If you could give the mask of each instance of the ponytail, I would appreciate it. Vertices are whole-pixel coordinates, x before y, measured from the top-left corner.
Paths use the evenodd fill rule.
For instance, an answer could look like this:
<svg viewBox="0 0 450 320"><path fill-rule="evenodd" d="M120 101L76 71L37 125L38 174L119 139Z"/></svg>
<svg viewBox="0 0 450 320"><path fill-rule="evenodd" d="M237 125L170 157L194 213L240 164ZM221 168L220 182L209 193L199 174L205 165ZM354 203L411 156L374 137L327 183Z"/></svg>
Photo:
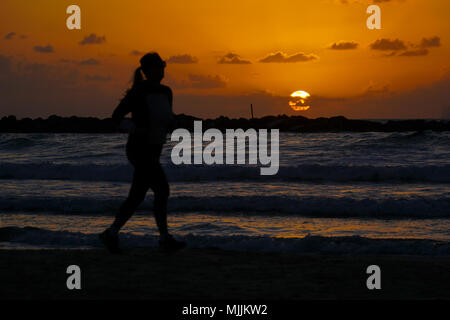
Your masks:
<svg viewBox="0 0 450 320"><path fill-rule="evenodd" d="M134 75L133 80L132 88L136 88L138 85L144 81L144 78L142 72L142 68L140 67L138 67L135 71Z"/></svg>

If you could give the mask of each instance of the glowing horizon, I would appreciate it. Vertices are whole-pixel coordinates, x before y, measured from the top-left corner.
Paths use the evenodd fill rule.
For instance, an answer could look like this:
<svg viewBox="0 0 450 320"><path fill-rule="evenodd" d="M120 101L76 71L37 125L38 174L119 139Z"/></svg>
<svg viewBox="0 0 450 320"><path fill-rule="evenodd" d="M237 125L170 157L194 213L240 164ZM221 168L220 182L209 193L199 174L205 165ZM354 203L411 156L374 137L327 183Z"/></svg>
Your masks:
<svg viewBox="0 0 450 320"><path fill-rule="evenodd" d="M80 0L82 30L67 30L65 24L67 4L48 0L33 2L22 0L4 0L0 5L0 25L3 32L0 66L6 75L1 85L4 102L0 115L43 116L52 114L108 116L128 86L141 55L149 51L157 51L168 63L166 77L163 82L174 90L174 111L208 118L223 115L236 117L249 116L246 106L253 103L259 115L278 114L295 114L296 110L285 101L296 88L305 88L314 94L314 105L307 113L312 117L342 115L349 117L372 118L438 118L445 115L448 94L444 89L450 80L449 49L450 29L447 14L450 10L450 2L409 0L381 2L382 30L367 30L365 6L355 1L344 4L332 1L282 0L274 3L249 0L239 4L239 11L235 4L222 0L207 3L197 0L188 3L172 0L150 4L146 1L129 0L126 4L104 0L94 1ZM434 101L426 110L420 100ZM301 23L297 18L299 9L304 14Z"/></svg>

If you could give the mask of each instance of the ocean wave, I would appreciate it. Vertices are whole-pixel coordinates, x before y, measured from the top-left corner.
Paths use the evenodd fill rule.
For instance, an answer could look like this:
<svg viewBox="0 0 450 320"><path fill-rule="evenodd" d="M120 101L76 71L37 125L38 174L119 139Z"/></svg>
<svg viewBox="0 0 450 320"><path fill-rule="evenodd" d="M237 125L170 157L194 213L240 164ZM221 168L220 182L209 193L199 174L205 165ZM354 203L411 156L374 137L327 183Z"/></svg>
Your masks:
<svg viewBox="0 0 450 320"><path fill-rule="evenodd" d="M441 133L435 132L431 130L427 130L423 131L419 131L403 133L397 132L392 133L385 137L377 137L374 139L361 140L372 144L370 145L377 144L391 146L410 148L412 144L413 146L417 146L417 144L441 144L447 146L450 142L450 135L447 133Z"/></svg>
<svg viewBox="0 0 450 320"><path fill-rule="evenodd" d="M421 197L374 199L356 199L348 197L338 197L314 196L302 197L275 195L271 196L258 196L205 196L201 197L183 196L171 197L169 201L169 212L180 213L202 212L229 215L243 214L248 215L268 215L272 216L283 215L318 217L347 218L352 217L379 218L450 218L450 197L434 198ZM16 197L0 196L0 211L7 212L29 212L67 214L75 215L79 214L110 215L116 212L125 198L107 197L99 199L88 197ZM138 210L145 213L153 210L153 197L149 195Z"/></svg>
<svg viewBox="0 0 450 320"><path fill-rule="evenodd" d="M2 140L0 142L0 150L7 151L15 151L35 146L38 142L34 139L21 137L15 137L10 139Z"/></svg>
<svg viewBox="0 0 450 320"><path fill-rule="evenodd" d="M265 236L207 236L188 234L177 238L187 241L188 248L218 248L228 250L264 252L276 252L328 254L379 254L445 256L450 256L450 243L432 240L416 239L374 239L357 236L345 237L339 237L307 236L303 238L280 238ZM35 247L52 248L68 248L89 247L96 248L101 246L97 234L88 234L79 232L55 231L29 227L7 227L0 229L0 241L3 248L31 245ZM150 235L143 236L127 233L121 233L121 244L124 248L139 247L156 247L158 238Z"/></svg>
<svg viewBox="0 0 450 320"><path fill-rule="evenodd" d="M375 136L363 137L355 138L349 137L348 142L343 143L340 147L356 155L357 153L362 154L367 153L372 154L376 153L386 155L387 160L393 155L403 155L411 159L417 156L428 154L435 159L447 159L450 142L450 134L446 133L441 134L431 131L420 131L416 132L402 133L395 132L383 137Z"/></svg>
<svg viewBox="0 0 450 320"><path fill-rule="evenodd" d="M218 165L181 165L165 164L165 169L170 182L195 182L224 180L229 181L255 180L260 181L291 181L304 182L313 181L348 182L354 181L359 182L419 182L442 183L450 182L450 165L405 166L335 165L322 165L318 164L290 166L281 166L277 174L272 176L260 176L260 168L256 166ZM55 164L50 162L34 163L0 163L0 179L25 179L91 181L130 182L132 175L132 167L127 164Z"/></svg>

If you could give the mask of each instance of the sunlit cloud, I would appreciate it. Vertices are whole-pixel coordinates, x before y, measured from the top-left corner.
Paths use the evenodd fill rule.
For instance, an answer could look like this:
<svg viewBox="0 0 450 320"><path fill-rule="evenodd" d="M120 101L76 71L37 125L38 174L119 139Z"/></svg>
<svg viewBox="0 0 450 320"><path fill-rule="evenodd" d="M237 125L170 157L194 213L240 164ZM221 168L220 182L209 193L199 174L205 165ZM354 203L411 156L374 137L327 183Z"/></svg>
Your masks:
<svg viewBox="0 0 450 320"><path fill-rule="evenodd" d="M25 60L17 60L0 54L0 93L3 103L2 114L14 114L18 116L44 116L52 114L67 115L77 114L92 115L92 110L102 113L107 109L107 113L120 94L112 94L102 89L104 84L109 81L107 76L84 76L75 68L70 65L56 65L45 63L29 62ZM92 83L86 84L87 79Z"/></svg>
<svg viewBox="0 0 450 320"><path fill-rule="evenodd" d="M80 46L81 45L100 44L106 42L106 36L100 37L93 33L88 36L84 37L82 41L79 42Z"/></svg>
<svg viewBox="0 0 450 320"><path fill-rule="evenodd" d="M200 88L204 89L215 88L222 88L226 87L227 82L224 78L218 75L214 76L206 75L197 75L189 74L189 79L193 88Z"/></svg>
<svg viewBox="0 0 450 320"><path fill-rule="evenodd" d="M384 51L388 50L391 51L404 50L407 48L404 42L398 39L394 39L394 40L382 38L377 40L371 44L370 43L370 48L373 50L379 50Z"/></svg>
<svg viewBox="0 0 450 320"><path fill-rule="evenodd" d="M183 54L179 55L175 55L168 58L167 61L168 63L177 64L194 64L198 62L198 58L188 54Z"/></svg>
<svg viewBox="0 0 450 320"><path fill-rule="evenodd" d="M439 47L441 46L440 37L436 36L435 37L427 38L423 38L420 44L420 47L425 48L435 47Z"/></svg>
<svg viewBox="0 0 450 320"><path fill-rule="evenodd" d="M306 54L301 52L292 55L288 55L282 52L278 51L279 52L272 53L267 56L266 57L259 60L259 62L266 63L291 63L302 62L318 60L318 56L317 56L313 54Z"/></svg>
<svg viewBox="0 0 450 320"><path fill-rule="evenodd" d="M231 52L222 57L218 60L218 64L251 64L251 62L247 60L241 59L239 55Z"/></svg>
<svg viewBox="0 0 450 320"><path fill-rule="evenodd" d="M189 74L187 79L183 79L179 80L180 79L175 78L168 73L165 78L165 83L174 88L177 89L195 88L200 89L208 89L225 88L227 85L227 80L223 77L219 75L207 75L193 74Z"/></svg>
<svg viewBox="0 0 450 320"><path fill-rule="evenodd" d="M409 57L418 56L423 56L428 55L429 51L426 49L420 49L418 50L414 50L406 51L398 55L401 56Z"/></svg>
<svg viewBox="0 0 450 320"><path fill-rule="evenodd" d="M7 33L4 37L4 39L9 40L13 39L16 34L16 32L11 32Z"/></svg>
<svg viewBox="0 0 450 320"><path fill-rule="evenodd" d="M134 50L130 52L130 55L136 56L140 56L144 55L144 52L138 50Z"/></svg>
<svg viewBox="0 0 450 320"><path fill-rule="evenodd" d="M111 76L93 75L85 75L85 79L88 81L94 81L103 82L107 82L112 80L112 78Z"/></svg>
<svg viewBox="0 0 450 320"><path fill-rule="evenodd" d="M92 58L84 60L78 62L77 64L83 66L99 65L100 63L100 61L96 59Z"/></svg>
<svg viewBox="0 0 450 320"><path fill-rule="evenodd" d="M358 47L358 43L351 41L339 41L330 45L328 48L334 50L348 50L357 49Z"/></svg>
<svg viewBox="0 0 450 320"><path fill-rule="evenodd" d="M40 53L53 53L54 51L54 50L53 46L49 45L45 46L41 46L37 45L38 46L34 46L33 50Z"/></svg>
<svg viewBox="0 0 450 320"><path fill-rule="evenodd" d="M100 63L100 61L94 58L88 58L90 59L82 60L80 61L76 60L60 59L59 62L64 63L70 63L76 65L82 66L86 66L99 65Z"/></svg>
<svg viewBox="0 0 450 320"><path fill-rule="evenodd" d="M409 45L406 45L404 41L397 39L393 40L389 39L378 39L370 45L371 50L392 51L392 52L384 56L389 57L393 56L408 57L425 56L429 54L428 48L433 48L440 47L441 45L440 37L436 36L428 38L423 38L419 44L410 43ZM404 51L400 53L399 51Z"/></svg>

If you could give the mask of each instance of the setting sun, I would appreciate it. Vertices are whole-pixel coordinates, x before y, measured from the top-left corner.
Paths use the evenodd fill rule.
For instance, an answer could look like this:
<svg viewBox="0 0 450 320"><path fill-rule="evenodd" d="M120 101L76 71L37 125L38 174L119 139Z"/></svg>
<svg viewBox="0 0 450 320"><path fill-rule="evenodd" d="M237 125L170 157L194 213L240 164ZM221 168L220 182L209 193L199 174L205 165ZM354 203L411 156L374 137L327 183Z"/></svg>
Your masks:
<svg viewBox="0 0 450 320"><path fill-rule="evenodd" d="M301 91L297 91L293 92L290 96L293 98L289 101L289 106L295 111L305 111L309 109L310 107L311 106L307 105L307 100L310 96L310 94L305 91L299 90Z"/></svg>

